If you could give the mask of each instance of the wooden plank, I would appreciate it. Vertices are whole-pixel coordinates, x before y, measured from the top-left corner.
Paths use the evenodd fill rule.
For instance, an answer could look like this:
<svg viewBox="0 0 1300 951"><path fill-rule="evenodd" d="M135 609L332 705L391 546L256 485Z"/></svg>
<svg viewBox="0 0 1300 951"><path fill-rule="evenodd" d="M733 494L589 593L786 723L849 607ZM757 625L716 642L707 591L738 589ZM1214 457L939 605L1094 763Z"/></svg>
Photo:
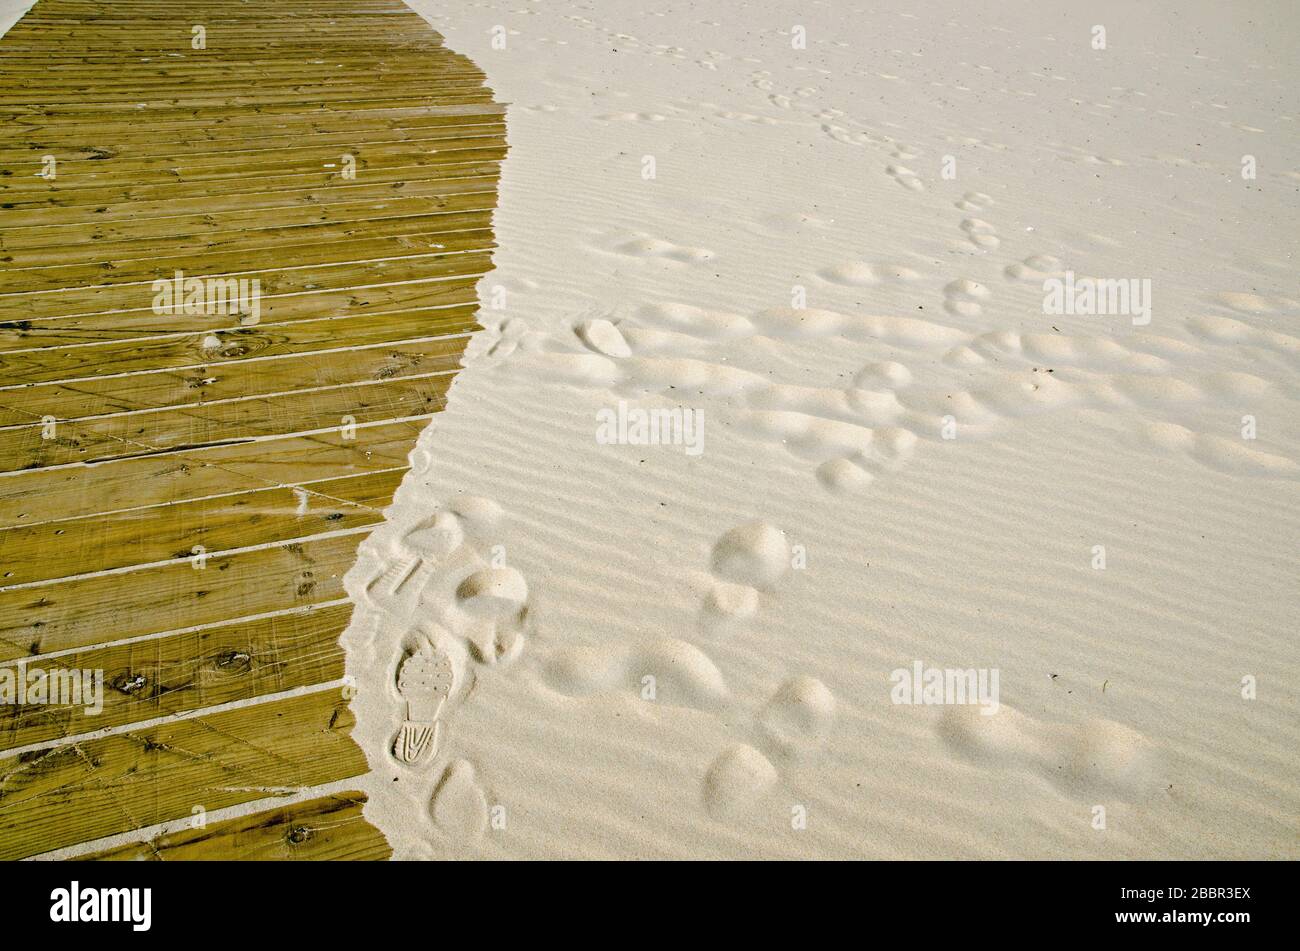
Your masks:
<svg viewBox="0 0 1300 951"><path fill-rule="evenodd" d="M219 102L247 102L248 86L215 78L211 82L169 83L163 89L159 83L99 85L92 91L57 86L44 90L40 109L51 111L78 111L94 107L111 107L139 108L139 104L168 106L209 105ZM260 103L300 103L305 95L312 95L316 102L327 103L390 98L394 83L374 81L374 77L358 75L350 81L324 82L259 83L256 99ZM412 84L433 83L445 94L480 90L483 76L478 70L462 69L440 71L418 70L409 78ZM0 94L0 113L31 111L30 96Z"/></svg>
<svg viewBox="0 0 1300 951"><path fill-rule="evenodd" d="M489 102L460 105L407 104L380 109L335 109L328 113L264 115L251 111L216 124L189 115L162 120L152 116L142 116L125 134L137 136L153 136L155 142L179 138L191 142L263 140L275 136L303 135L321 132L346 132L356 134L378 129L404 128L419 129L462 123L477 118L500 122L505 111L501 104ZM34 121L22 121L0 132L0 141L11 147L47 139L58 141L102 137L103 125L92 122L66 123L48 127ZM16 178L0 184L0 190L19 184ZM58 181L50 181L52 189Z"/></svg>
<svg viewBox="0 0 1300 951"><path fill-rule="evenodd" d="M145 104L152 120L164 123L189 117L198 109L215 121L239 115L254 107L262 114L273 116L309 116L325 114L333 107L340 105L351 110L381 110L425 105L446 106L476 106L491 102L490 94L482 91L467 91L463 93L431 96L419 93L381 98L360 98L305 106L300 97L288 97L283 101L262 104L254 94L233 99L212 99L171 106L162 99ZM87 103L73 110L60 110L34 105L26 107L10 107L0 110L0 121L13 123L19 128L29 125L56 127L77 124L127 121L145 111L128 103L114 104Z"/></svg>
<svg viewBox="0 0 1300 951"><path fill-rule="evenodd" d="M6 275L5 285L9 292L38 291L58 291L66 287L150 283L159 279L173 281L178 270L190 278L242 272L256 274L271 272L290 254L296 270L319 266L339 266L367 264L377 273L392 262L415 257L430 261L435 253L445 253L448 240L468 245L464 237L467 230L482 236L492 216L485 212L469 212L430 221L428 227L407 227L409 221L393 230L400 232L375 238L360 235L344 239L323 239L305 244L282 243L278 248L257 248L246 251L214 252L197 261L195 255L159 255L154 251L144 251L144 258L86 261L68 260L63 264L14 266ZM185 272L198 263L208 274ZM56 254L47 248L41 252L55 260Z"/></svg>
<svg viewBox="0 0 1300 951"><path fill-rule="evenodd" d="M187 561L68 580L52 586L0 589L0 662L251 616L344 598L342 579L351 566L364 531L209 557L200 569Z"/></svg>
<svg viewBox="0 0 1300 951"><path fill-rule="evenodd" d="M173 860L198 861L237 858L242 861L376 861L389 859L393 851L381 833L365 821L361 812L368 798L362 792L350 791L208 825L203 829L188 829L86 856L91 861Z"/></svg>
<svg viewBox="0 0 1300 951"><path fill-rule="evenodd" d="M0 427L29 424L49 416L59 420L80 419L110 414L190 405L292 389L295 378L304 386L318 386L365 378L380 379L410 364L426 370L455 368L469 332L476 328L474 307L413 312L347 321L306 322L256 333L234 331L220 334L172 337L135 344L137 353L116 345L72 350L83 373L98 370L91 358L103 351L106 361L120 360L124 369L114 376L0 388ZM324 335L331 331L347 334L356 343L347 350L323 350L340 339ZM142 354L164 353L156 360L160 369L148 369ZM22 354L39 368L38 357L59 355L28 351ZM440 357L435 367L427 359ZM210 362L195 364L206 356Z"/></svg>
<svg viewBox="0 0 1300 951"><path fill-rule="evenodd" d="M0 230L0 248L15 268L48 266L59 259L67 263L146 256L216 248L234 250L229 244L234 235L289 237L299 228L312 228L311 234L330 238L330 226L421 218L428 231L453 230L439 225L441 221L453 222L468 216L463 213L490 210L495 206L495 190L489 187L462 194L428 197L395 193L379 198L281 209L273 219L274 227L268 227L268 216L260 209L228 211L216 208L190 214L173 213L165 217L111 222L96 221L62 225L41 224ZM64 246L66 256L62 259L39 255L37 251ZM339 157L331 151L329 158L337 163ZM95 248L82 247L93 241Z"/></svg>
<svg viewBox="0 0 1300 951"><path fill-rule="evenodd" d="M105 647L80 650L48 659L34 658L23 663L26 671L49 670L103 671L102 711L89 714L83 706L0 704L0 750L12 749L309 686L333 682L344 676L344 654L337 640L351 618L352 605L342 603Z"/></svg>
<svg viewBox="0 0 1300 951"><path fill-rule="evenodd" d="M0 322L0 351L7 352L128 340L138 341L167 335L199 337L216 336L246 328L239 320L218 315L160 315L140 309L75 316ZM473 275L451 275L416 281L304 291L261 299L261 321L255 326L283 328L299 321L323 319L332 320L364 315L391 314L426 308L443 303L455 303L463 280ZM470 270L470 264L460 263L461 269ZM449 289L441 285L449 283L459 286Z"/></svg>
<svg viewBox="0 0 1300 951"><path fill-rule="evenodd" d="M139 456L167 450L343 426L349 420L358 424L427 414L442 410L454 369L440 369L427 376L406 372L382 382L301 388L286 393L204 404L197 407L161 410L56 423L51 438L42 424L0 430L0 467L12 471ZM460 360L458 356L435 357L425 362L430 366Z"/></svg>
<svg viewBox="0 0 1300 951"><path fill-rule="evenodd" d="M254 191L241 194L209 195L153 201L124 199L129 189L118 192L89 190L65 197L65 204L57 205L50 201L24 204L21 209L11 208L0 219L0 235L11 228L43 224L54 226L84 223L91 214L97 222L136 220L204 211L211 208L267 211L278 208L378 199L394 194L430 197L496 188L497 177L489 168L480 167L477 174L452 175L461 167L457 166L438 175L398 182L371 182L364 178L359 181L336 178L328 187L288 189L276 192ZM35 145L34 151L48 152L50 145ZM71 203L71 198L85 199L83 203ZM403 135L401 130L387 134Z"/></svg>
<svg viewBox="0 0 1300 951"><path fill-rule="evenodd" d="M367 130L323 128L319 125L302 129L295 135L283 130L266 130L251 144L247 135L223 136L212 134L196 136L197 141L189 143L189 155L194 158L236 153L247 154L301 148L306 141L316 148L336 149L339 154L355 147L404 144L408 147L434 147L450 139L477 136L504 136L505 126L498 116L468 116L449 122L410 127L395 122L375 123ZM12 166L26 161L38 168L45 154L53 154L58 162L104 160L111 157L105 147L88 145L82 137L64 136L43 141L0 139L0 163ZM175 155L175 144L148 134L132 135L123 133L115 137L114 147L139 159L156 159Z"/></svg>
<svg viewBox="0 0 1300 951"><path fill-rule="evenodd" d="M466 231L439 241L439 246L426 253L382 262L364 261L259 270L214 271L205 269L203 256L189 258L190 267L181 267L187 278L220 277L261 281L261 321L271 322L284 319L284 311L304 317L325 317L320 311L334 303L322 296L330 291L352 292L399 283L427 282L481 273L489 257L476 251L491 241L487 231ZM65 290L0 293L0 303L7 327L20 329L23 321L72 318L109 314L117 320L140 320L139 327L157 332L159 328L203 329L195 320L161 316L153 308L157 293L147 281L127 284L69 288ZM241 326L241 322L232 316L204 314L208 327ZM342 297L343 301L359 295L350 292ZM305 301L296 299L305 296L312 298Z"/></svg>
<svg viewBox="0 0 1300 951"><path fill-rule="evenodd" d="M291 173L306 167L326 167L325 163L339 161L339 151L335 144L314 145L309 142L302 147L239 152L201 153L187 160L150 158L133 161L69 160L56 167L60 179L73 182L78 187L107 187L177 181L203 181L230 180L242 187L255 184L258 178ZM357 176L365 176L368 169L415 166L436 156L454 160L481 159L500 152L505 145L503 137L490 135L473 135L431 143L395 143L390 145L354 146L348 150L356 158ZM34 183L15 183L12 192L43 191L48 183L33 174Z"/></svg>
<svg viewBox="0 0 1300 951"><path fill-rule="evenodd" d="M420 367L425 371L455 368L476 321L474 305L344 321L311 321L267 328L249 327L235 330L99 346L18 351L0 355L0 379L13 381L0 390L0 426L28 423L50 414L60 419L84 418L108 411L176 406L392 376L397 368ZM460 284L461 297L468 297L473 289ZM350 341L350 349L337 349L341 338ZM355 336L339 337L354 327Z"/></svg>
<svg viewBox="0 0 1300 951"><path fill-rule="evenodd" d="M0 760L0 859L16 859L190 815L196 806L208 811L268 797L281 789L302 789L361 774L366 770L365 756L348 735L355 721L338 690L328 689L303 696L194 717Z"/></svg>
<svg viewBox="0 0 1300 951"><path fill-rule="evenodd" d="M0 572L6 587L75 576L87 573L191 557L197 545L209 553L379 524L406 470L400 469L343 478L301 482L296 485L262 489L156 508L135 509L0 530Z"/></svg>
<svg viewBox="0 0 1300 951"><path fill-rule="evenodd" d="M0 476L0 529L69 518L177 503L219 495L406 467L408 452L429 418L421 417L413 420L347 429L341 428L307 435L171 452L88 466L29 470Z"/></svg>
<svg viewBox="0 0 1300 951"><path fill-rule="evenodd" d="M493 208L483 207L471 211L425 215L396 214L333 224L318 224L285 228L246 229L209 236L181 236L171 246L156 239L94 245L95 253L58 253L57 247L14 252L10 257L23 263L6 274L5 287L8 292L49 291L80 285L141 284L159 279L172 280L176 270L185 271L186 258L192 265L195 254L201 252L206 237L210 250L201 264L206 268L219 268L218 255L228 260L231 270L270 271L289 254L298 266L373 262L376 270L397 259L433 249L444 249L448 240L458 240L468 233L482 234L490 228ZM146 288L132 287L131 305L154 301L156 293ZM34 264L34 258L67 261L63 263Z"/></svg>

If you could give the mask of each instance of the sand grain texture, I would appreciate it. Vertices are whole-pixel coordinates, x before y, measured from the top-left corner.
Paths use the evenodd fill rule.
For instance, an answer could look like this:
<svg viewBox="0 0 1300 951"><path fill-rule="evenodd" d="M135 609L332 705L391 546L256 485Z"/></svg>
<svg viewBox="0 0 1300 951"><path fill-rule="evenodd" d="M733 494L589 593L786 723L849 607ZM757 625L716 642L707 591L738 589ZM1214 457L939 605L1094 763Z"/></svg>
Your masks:
<svg viewBox="0 0 1300 951"><path fill-rule="evenodd" d="M479 286L485 321L442 413L422 436L411 471L345 584L360 607L343 642L360 691L357 737L371 757L367 811L401 857L1296 858L1300 853L1300 663L1295 646L1300 306L1295 253L1300 214L1294 6L1278 3L927 4L749 4L743 14L696 3L653 12L640 4L414 4L511 102L495 269ZM444 749L434 764L410 770L388 753L400 722L396 664L423 637L452 654L458 683L441 716ZM997 668L1001 709L893 704L889 674L918 660L933 668ZM1151 317L1044 313L1045 280L1066 275L1151 280ZM596 414L628 407L700 410L703 446L601 444ZM1107 48L1093 49L1093 25L1106 26Z"/></svg>

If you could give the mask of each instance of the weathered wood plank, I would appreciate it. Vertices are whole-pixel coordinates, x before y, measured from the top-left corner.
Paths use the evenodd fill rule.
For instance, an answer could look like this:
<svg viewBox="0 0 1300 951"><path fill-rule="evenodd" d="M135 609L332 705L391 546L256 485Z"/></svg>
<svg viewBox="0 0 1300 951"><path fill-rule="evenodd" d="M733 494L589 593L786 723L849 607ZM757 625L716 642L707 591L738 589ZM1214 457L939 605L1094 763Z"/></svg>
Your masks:
<svg viewBox="0 0 1300 951"><path fill-rule="evenodd" d="M0 427L30 423L48 414L60 419L80 419L108 412L193 405L216 400L285 392L294 389L386 378L403 369L418 367L425 372L457 367L469 332L476 328L473 305L430 311L414 311L389 318L358 319L354 335L340 337L355 325L333 320L175 337L94 347L74 347L0 354L0 379L14 381L0 390ZM340 339L347 339L351 347L339 350ZM467 297L471 290L461 284L460 294Z"/></svg>
<svg viewBox="0 0 1300 951"><path fill-rule="evenodd" d="M341 581L354 560L365 531L209 557L200 568L187 561L72 579L51 585L0 590L0 661L90 646L148 634L160 633L330 601L346 597Z"/></svg>
<svg viewBox="0 0 1300 951"><path fill-rule="evenodd" d="M0 705L0 750L16 748L303 687L333 682L344 676L343 651L337 641L353 613L351 603L330 605L105 647L80 650L47 659L37 658L24 662L25 669L104 671L102 710L89 714L84 707L61 705Z"/></svg>
<svg viewBox="0 0 1300 951"><path fill-rule="evenodd" d="M184 502L209 497L406 467L411 446L429 418L422 417L407 421L332 430L303 435L165 453L95 465L22 471L0 477L0 529L61 519Z"/></svg>
<svg viewBox="0 0 1300 951"><path fill-rule="evenodd" d="M418 358L433 372L426 374L396 369L397 375L382 382L336 385L307 390L299 379L292 392L195 406L55 423L52 436L42 424L0 430L0 472L132 457L167 450L335 427L350 421L357 424L426 414L443 409L453 370L444 365L460 361L458 357ZM409 357L394 362L397 368Z"/></svg>
<svg viewBox="0 0 1300 951"><path fill-rule="evenodd" d="M0 759L0 859L19 858L193 814L196 807L207 811L261 799L285 789L299 790L364 773L366 759L349 735L355 721L338 690L328 689L293 698L169 722L138 730Z"/></svg>
<svg viewBox="0 0 1300 951"><path fill-rule="evenodd" d="M178 831L149 840L85 856L85 860L108 861L139 860L214 860L234 858L244 861L300 861L304 860L353 861L387 860L393 852L382 834L364 820L362 810L367 798L363 792L349 791L222 822L208 824L206 828Z"/></svg>
<svg viewBox="0 0 1300 951"><path fill-rule="evenodd" d="M56 226L84 223L91 213L97 222L126 221L168 217L172 215L211 210L259 210L265 212L272 209L379 199L393 195L434 197L496 188L497 177L485 168L479 167L479 174L452 175L446 173L459 170L459 166L453 169L443 169L444 174L396 182L371 182L364 178L359 182L336 177L329 187L288 189L276 192L250 192L239 194L206 195L152 201L127 199L128 187L116 192L87 190L74 196L65 194L63 205L47 201L28 203L10 209L0 220L0 235L12 228L23 228L38 225ZM50 151L49 144L36 144L31 149L43 153ZM74 204L67 200L73 197L84 199L83 204ZM405 135L399 130L385 135Z"/></svg>
<svg viewBox="0 0 1300 951"><path fill-rule="evenodd" d="M237 493L158 508L136 509L0 530L0 572L5 586L53 580L93 572L191 557L197 545L209 553L378 524L406 470L401 469Z"/></svg>
<svg viewBox="0 0 1300 951"><path fill-rule="evenodd" d="M353 233L367 237L385 236L380 223L395 224L409 220L426 233L467 229L466 223L480 220L472 213L490 211L495 205L495 191L489 188L462 194L431 197L392 195L378 199L334 203L305 208L281 209L269 228L267 215L259 209L230 211L216 209L194 214L174 214L164 218L9 228L0 233L0 248L15 268L42 267L60 260L70 264L109 260L130 260L213 248L228 251L261 246L266 239L289 242L301 229L326 241L341 235L344 224L353 226ZM64 247L63 258L50 258L50 250ZM373 222L369 230L360 227ZM336 164L339 156L329 155Z"/></svg>
<svg viewBox="0 0 1300 951"><path fill-rule="evenodd" d="M283 321L285 312L308 318L321 318L323 308L333 309L334 300L368 296L356 292L398 283L430 282L482 273L478 268L488 257L478 252L491 240L487 230L469 230L445 237L426 253L409 255L392 261L377 262L369 260L305 266L287 265L277 269L222 271L205 269L203 256L187 255L189 266L179 265L187 277L220 277L261 281L260 317L263 322ZM172 327L193 330L206 329L193 318L184 319L184 315L159 315L154 309L155 293L149 280L134 283L40 291L0 293L5 329L23 329L24 321L71 319L110 314L116 322L132 320L137 328L158 333ZM236 315L204 314L207 329L243 325ZM325 297L331 292L348 292L340 298Z"/></svg>

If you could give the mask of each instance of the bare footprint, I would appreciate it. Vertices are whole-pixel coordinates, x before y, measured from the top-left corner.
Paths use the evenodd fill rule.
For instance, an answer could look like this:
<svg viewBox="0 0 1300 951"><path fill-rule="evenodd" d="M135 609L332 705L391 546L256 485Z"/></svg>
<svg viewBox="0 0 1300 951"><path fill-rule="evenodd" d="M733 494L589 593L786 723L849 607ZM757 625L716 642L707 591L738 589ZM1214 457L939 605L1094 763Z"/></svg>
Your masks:
<svg viewBox="0 0 1300 951"><path fill-rule="evenodd" d="M955 203L955 207L960 210L970 212L979 211L984 209L993 204L993 199L988 195L982 192L972 191L965 194L962 199Z"/></svg>
<svg viewBox="0 0 1300 951"><path fill-rule="evenodd" d="M615 253L638 258L659 258L689 264L695 264L710 260L716 255L710 249L679 245L673 242L647 236L642 236L618 244L611 250Z"/></svg>
<svg viewBox="0 0 1300 951"><path fill-rule="evenodd" d="M1161 786L1164 769L1158 749L1139 732L1117 722L1096 718L1074 723L1041 722L1004 704L995 715L985 715L980 707L969 705L946 706L937 732L951 750L982 766L1013 770L1026 768L1069 793L1082 797L1106 795L1128 798Z"/></svg>
<svg viewBox="0 0 1300 951"><path fill-rule="evenodd" d="M1022 261L1008 265L1003 271L1008 280L1040 283L1047 278L1062 275L1064 271L1064 266L1060 259L1050 255L1038 254L1027 257Z"/></svg>
<svg viewBox="0 0 1300 951"><path fill-rule="evenodd" d="M756 614L760 603L759 589L769 590L784 577L791 565L791 548L784 532L765 522L755 521L734 528L724 534L715 545L711 555L710 565L715 580L704 600L701 618L704 629L716 635L746 622Z"/></svg>
<svg viewBox="0 0 1300 951"><path fill-rule="evenodd" d="M618 327L609 320L601 318L584 321L575 327L576 334L585 345L594 352L610 357L621 358L631 356L632 350Z"/></svg>
<svg viewBox="0 0 1300 951"><path fill-rule="evenodd" d="M886 283L912 281L921 278L917 272L903 265L888 263L871 263L859 261L853 261L820 270L818 276L829 282L850 286L872 286Z"/></svg>
<svg viewBox="0 0 1300 951"><path fill-rule="evenodd" d="M724 534L714 546L711 561L713 570L717 576L727 581L755 588L769 588L782 578L790 567L790 545L783 531L765 522L753 521L732 529Z"/></svg>
<svg viewBox="0 0 1300 951"><path fill-rule="evenodd" d="M759 728L771 754L791 759L806 757L816 751L827 739L835 717L835 699L827 687L819 680L806 676L799 676L787 680L765 706L758 716Z"/></svg>
<svg viewBox="0 0 1300 951"><path fill-rule="evenodd" d="M979 316L982 311L982 304L990 299L992 295L987 286L970 279L960 278L948 284L944 289L945 299L945 308L952 314L968 317Z"/></svg>
<svg viewBox="0 0 1300 951"><path fill-rule="evenodd" d="M744 744L735 746L718 757L709 768L704 779L704 799L707 810L716 818L734 818L751 810L775 785L778 778L776 770L764 755L753 747Z"/></svg>
<svg viewBox="0 0 1300 951"><path fill-rule="evenodd" d="M517 318L513 318L506 321L499 329L499 337L487 351L487 357L494 359L504 359L510 356L518 347L520 343L528 334L528 327L525 322Z"/></svg>
<svg viewBox="0 0 1300 951"><path fill-rule="evenodd" d="M976 218L967 218L962 221L960 225L961 230L967 234L968 240L977 247L986 250L993 250L1000 246L1000 240L993 226L986 221Z"/></svg>
<svg viewBox="0 0 1300 951"><path fill-rule="evenodd" d="M464 532L459 519L452 512L440 511L418 523L405 535L404 542L424 559L438 561L445 559L458 549L464 540Z"/></svg>
<svg viewBox="0 0 1300 951"><path fill-rule="evenodd" d="M925 185L912 170L900 165L888 165L885 172L903 187L916 192L925 191Z"/></svg>
<svg viewBox="0 0 1300 951"><path fill-rule="evenodd" d="M448 615L454 630L468 641L477 661L491 664L513 659L522 647L522 634L528 615L528 584L520 573L511 567L488 568L472 572L457 585L455 592L455 610Z"/></svg>
<svg viewBox="0 0 1300 951"><path fill-rule="evenodd" d="M471 840L478 840L487 829L489 821L489 810L487 796L478 781L474 767L468 760L458 759L447 766L434 791L430 805L432 818L439 828L452 835Z"/></svg>
<svg viewBox="0 0 1300 951"><path fill-rule="evenodd" d="M722 673L705 653L690 643L677 639L665 639L655 643L627 648L600 646L562 649L549 656L542 673L548 686L566 696L575 697L622 691L633 691L644 699L667 705L703 709L715 709L726 703L729 695Z"/></svg>

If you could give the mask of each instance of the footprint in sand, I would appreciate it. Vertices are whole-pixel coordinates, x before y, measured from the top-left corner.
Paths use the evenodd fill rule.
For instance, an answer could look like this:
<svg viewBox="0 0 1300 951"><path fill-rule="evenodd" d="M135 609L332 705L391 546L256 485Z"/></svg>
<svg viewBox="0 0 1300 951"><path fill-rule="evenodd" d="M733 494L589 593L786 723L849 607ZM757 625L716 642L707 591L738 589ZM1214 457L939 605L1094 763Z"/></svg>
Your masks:
<svg viewBox="0 0 1300 951"><path fill-rule="evenodd" d="M713 114L718 118L728 120L767 125L773 125L777 124L777 120L767 117L762 117L749 113L731 110L723 110Z"/></svg>
<svg viewBox="0 0 1300 951"><path fill-rule="evenodd" d="M875 141L871 135L865 132L853 131L832 122L823 122L820 127L825 134L834 140L848 145L861 146L869 144Z"/></svg>
<svg viewBox="0 0 1300 951"><path fill-rule="evenodd" d="M479 782L473 764L464 759L458 759L448 765L435 787L430 803L430 813L437 827L446 834L465 840L476 841L482 837L489 825L489 803L487 795Z"/></svg>
<svg viewBox="0 0 1300 951"><path fill-rule="evenodd" d="M387 607L398 608L402 599L418 594L427 569L446 560L461 547L464 541L464 531L461 519L453 512L440 510L409 528L379 556L379 563L363 585L362 600L368 607L381 610Z"/></svg>
<svg viewBox="0 0 1300 951"><path fill-rule="evenodd" d="M893 361L882 361L866 364L855 376L851 387L856 390L871 389L895 390L910 385L913 378L911 371L903 364Z"/></svg>
<svg viewBox="0 0 1300 951"><path fill-rule="evenodd" d="M656 643L628 648L604 645L565 648L552 653L543 668L543 677L550 688L565 696L580 697L623 691L636 693L659 704L704 710L720 708L727 701L728 693L722 673L708 656L696 646L680 639L665 639Z"/></svg>
<svg viewBox="0 0 1300 951"><path fill-rule="evenodd" d="M393 745L393 753L400 763L414 765L429 761L437 755L441 738L441 723L437 720L454 685L454 674L450 656L427 640L399 666L397 689L405 705L405 718Z"/></svg>
<svg viewBox="0 0 1300 951"><path fill-rule="evenodd" d="M898 469L910 458L919 439L910 429L888 426L871 429L868 447L846 456L827 460L817 467L816 476L821 485L834 493L859 491L868 487L881 472ZM863 392L850 390L850 398Z"/></svg>
<svg viewBox="0 0 1300 951"><path fill-rule="evenodd" d="M465 495L410 526L394 541L367 552L367 559L375 562L358 595L361 602L381 616L430 618L460 650L468 652L479 663L492 664L512 659L520 653L531 607L527 582L517 570L504 564L504 547L498 543L503 512L491 499Z"/></svg>
<svg viewBox="0 0 1300 951"><path fill-rule="evenodd" d="M734 818L749 811L776 785L778 778L777 770L763 754L751 746L740 744L720 755L708 769L704 781L704 801L709 814L720 819Z"/></svg>
<svg viewBox="0 0 1300 951"><path fill-rule="evenodd" d="M965 218L960 225L960 229L965 232L969 241L977 247L984 250L993 250L1000 246L1000 239L997 235L995 229L990 223L978 218Z"/></svg>
<svg viewBox="0 0 1300 951"><path fill-rule="evenodd" d="M888 425L875 425L867 431L868 441L864 447L852 453L823 461L816 470L816 478L823 487L834 493L859 491L869 486L880 473L900 468L912 454L917 441L916 435L907 428ZM874 411L886 406L890 411L899 406L898 393L912 383L913 375L906 366L893 360L866 364L855 376L845 392L845 404L869 417Z"/></svg>
<svg viewBox="0 0 1300 951"><path fill-rule="evenodd" d="M405 543L423 559L437 562L445 559L460 547L464 540L464 532L460 519L453 513L446 511L439 511L429 518L421 521L409 531L405 537Z"/></svg>
<svg viewBox="0 0 1300 951"><path fill-rule="evenodd" d="M759 603L758 591L749 586L719 582L712 587L705 599L704 612L707 627L715 629L730 623L749 620L757 614Z"/></svg>
<svg viewBox="0 0 1300 951"><path fill-rule="evenodd" d="M760 711L756 720L757 745L737 744L719 755L707 769L703 784L703 799L708 812L717 819L735 819L754 811L777 785L780 773L771 760L793 762L813 756L826 741L834 724L836 703L832 694L820 680L806 676L796 676L784 682Z"/></svg>
<svg viewBox="0 0 1300 951"><path fill-rule="evenodd" d="M791 566L791 548L784 531L762 521L754 521L734 528L724 534L716 543L711 554L711 567L715 580L704 602L704 627L716 631L753 617L759 608L759 590L769 590L784 577Z"/></svg>
<svg viewBox="0 0 1300 951"><path fill-rule="evenodd" d="M1199 339L1215 345L1250 346L1267 350L1293 363L1300 362L1300 338L1277 331L1256 327L1234 318L1211 315L1190 317L1187 322L1188 330Z"/></svg>
<svg viewBox="0 0 1300 951"><path fill-rule="evenodd" d="M680 263L693 264L708 261L714 258L714 252L708 249L680 245L666 240L645 236L641 236L616 245L611 249L614 253L631 257L664 259Z"/></svg>
<svg viewBox="0 0 1300 951"><path fill-rule="evenodd" d="M449 606L445 616L452 629L467 641L475 659L483 664L493 664L513 659L521 651L529 608L527 583L519 572L509 567L487 567L473 572L462 579L456 587L454 604Z"/></svg>
<svg viewBox="0 0 1300 951"><path fill-rule="evenodd" d="M954 206L959 210L969 212L980 211L990 206L994 203L992 198L988 195L982 192L972 191L965 194L962 199L956 202Z"/></svg>
<svg viewBox="0 0 1300 951"><path fill-rule="evenodd" d="M1003 704L996 714L984 715L977 706L959 705L945 707L938 726L939 736L951 750L981 766L1012 770L1028 769L1068 793L1086 799L1104 795L1131 798L1163 786L1164 766L1155 746L1140 733L1122 724L1098 718L1072 724L1042 722Z"/></svg>
<svg viewBox="0 0 1300 951"><path fill-rule="evenodd" d="M487 356L492 359L503 360L511 355L529 336L528 326L524 321L517 318L513 318L504 322L498 330L499 337L488 349Z"/></svg>
<svg viewBox="0 0 1300 951"><path fill-rule="evenodd" d="M992 295L988 287L983 284L969 279L961 278L949 283L944 289L945 307L951 314L967 317L979 316L982 312L982 304L987 302Z"/></svg>
<svg viewBox="0 0 1300 951"><path fill-rule="evenodd" d="M450 509L460 521L474 546L465 546L475 569L455 580L453 589L441 591L442 617L450 629L467 643L476 660L489 664L513 658L523 647L523 635L531 608L529 586L520 572L504 563L505 548L500 542L500 528L505 514L496 502L483 497L465 496L450 503ZM488 550L488 557L481 556L475 548Z"/></svg>
<svg viewBox="0 0 1300 951"><path fill-rule="evenodd" d="M796 676L784 682L758 715L758 726L769 754L780 758L799 759L812 755L824 744L829 735L835 719L835 699L823 682L809 676Z"/></svg>
<svg viewBox="0 0 1300 951"><path fill-rule="evenodd" d="M1242 439L1198 433L1172 422L1146 421L1141 424L1140 433L1150 445L1166 452L1180 452L1202 465L1221 472L1245 476L1295 479L1300 478L1300 466L1292 459L1252 448Z"/></svg>
<svg viewBox="0 0 1300 951"><path fill-rule="evenodd" d="M378 610L382 609L383 603L400 596L420 566L421 560L416 553L398 548L396 552L391 552L387 557L381 556L378 566L364 584L362 598L367 607Z"/></svg>
<svg viewBox="0 0 1300 951"><path fill-rule="evenodd" d="M1216 304L1242 314L1253 315L1264 315L1298 309L1300 303L1293 299L1246 292L1226 291L1210 295L1209 299Z"/></svg>
<svg viewBox="0 0 1300 951"><path fill-rule="evenodd" d="M914 172L904 166L892 164L886 167L886 174L895 180L901 186L912 191L920 192L925 190L925 185Z"/></svg>
<svg viewBox="0 0 1300 951"><path fill-rule="evenodd" d="M1032 255L1019 262L1013 263L1005 268L1004 273L1008 280L1019 281L1041 284L1044 280L1050 277L1058 277L1064 274L1064 264L1057 258L1050 255Z"/></svg>
<svg viewBox="0 0 1300 951"><path fill-rule="evenodd" d="M754 521L732 529L723 535L714 546L711 562L714 573L725 580L758 588L769 588L783 577L789 568L790 548L784 532L762 521Z"/></svg>
<svg viewBox="0 0 1300 951"><path fill-rule="evenodd" d="M829 282L849 286L873 286L885 283L912 281L917 280L922 276L912 269L902 265L889 263L870 263L858 261L853 261L822 269L817 272L819 277Z"/></svg>
<svg viewBox="0 0 1300 951"><path fill-rule="evenodd" d="M650 112L616 112L599 115L595 118L602 121L628 121L659 122L666 121L667 117L661 114Z"/></svg>
<svg viewBox="0 0 1300 951"><path fill-rule="evenodd" d="M631 356L632 350L617 325L606 319L599 318L580 322L575 328L575 333L586 347L596 353L615 358L623 358Z"/></svg>

